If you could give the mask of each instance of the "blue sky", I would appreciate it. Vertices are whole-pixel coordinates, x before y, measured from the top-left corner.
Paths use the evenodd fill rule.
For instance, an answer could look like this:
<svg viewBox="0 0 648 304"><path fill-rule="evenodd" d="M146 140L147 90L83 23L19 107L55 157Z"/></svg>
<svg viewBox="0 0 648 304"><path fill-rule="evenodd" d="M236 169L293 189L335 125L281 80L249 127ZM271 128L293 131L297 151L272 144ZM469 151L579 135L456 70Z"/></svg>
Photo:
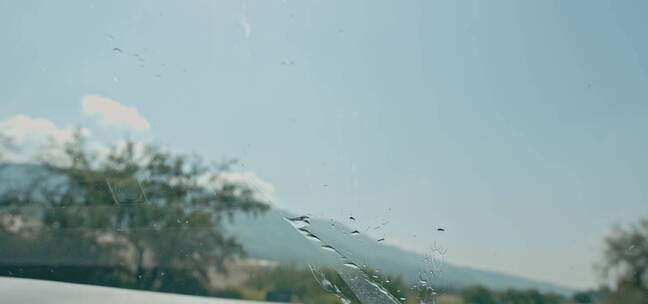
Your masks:
<svg viewBox="0 0 648 304"><path fill-rule="evenodd" d="M162 143L178 151L195 152L215 160L235 156L243 162L238 170L251 171L274 186L276 207L341 219L352 215L368 225L388 219L389 224L378 233L391 243L425 253L435 243L447 248L447 261L527 276L577 287L595 286L598 280L592 266L600 256L602 241L611 224L629 222L648 214L647 159L648 33L643 14L648 3L636 1L244 1L77 1L7 1L0 3L0 35L4 42L0 52L0 122L19 116L46 119L62 131L79 124L91 130L95 138L110 139L128 136ZM82 108L83 96L100 96L124 105L120 109L146 120L148 128L102 122ZM447 228L447 233L434 232L437 227Z"/></svg>

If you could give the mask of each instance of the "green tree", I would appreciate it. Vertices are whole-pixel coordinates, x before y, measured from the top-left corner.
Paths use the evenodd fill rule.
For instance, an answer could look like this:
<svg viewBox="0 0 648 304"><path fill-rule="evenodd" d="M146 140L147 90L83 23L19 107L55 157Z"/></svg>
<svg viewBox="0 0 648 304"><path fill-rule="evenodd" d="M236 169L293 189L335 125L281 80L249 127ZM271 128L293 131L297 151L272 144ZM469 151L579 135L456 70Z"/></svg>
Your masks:
<svg viewBox="0 0 648 304"><path fill-rule="evenodd" d="M468 288L463 290L462 294L465 304L498 304L495 295L489 290L483 287L474 287Z"/></svg>
<svg viewBox="0 0 648 304"><path fill-rule="evenodd" d="M592 296L587 292L577 292L572 296L572 300L576 303L581 304L589 304L593 302Z"/></svg>
<svg viewBox="0 0 648 304"><path fill-rule="evenodd" d="M618 281L629 287L637 289L648 293L648 219L642 219L637 223L624 228L620 226L614 227L611 235L606 238L605 243L605 258L603 268L603 274L606 276L615 276Z"/></svg>
<svg viewBox="0 0 648 304"><path fill-rule="evenodd" d="M604 263L602 268L604 277L616 280L616 288L610 295L608 302L613 303L648 303L648 219L642 219L636 223L626 227L617 226L613 228L612 234L605 239Z"/></svg>
<svg viewBox="0 0 648 304"><path fill-rule="evenodd" d="M317 282L310 270L296 268L293 266L278 266L265 269L261 269L253 273L246 284L246 286L265 292L276 291L288 292L291 293L293 300L304 302L319 304L330 304L339 303L334 294L324 290ZM341 288L343 287L342 280L331 270L325 270L326 276L332 283Z"/></svg>
<svg viewBox="0 0 648 304"><path fill-rule="evenodd" d="M7 152L14 151L16 150L16 147L11 138L2 132L0 132L0 162L5 160Z"/></svg>
<svg viewBox="0 0 648 304"><path fill-rule="evenodd" d="M0 197L0 212L13 210L15 215L31 220L41 239L53 238L52 248L40 248L56 252L54 243L65 244L73 256L85 256L89 262L113 265L120 272L112 274L111 280L117 280L120 285L143 289L177 291L179 284L172 276L181 274L185 280L181 283L199 288L207 288L210 270L225 271L224 263L229 259L244 255L241 245L223 230L223 224L237 213L258 213L267 210L268 204L256 198L254 190L245 184L228 182L223 176L229 165L208 166L200 158L174 154L150 144L137 144L131 140L122 145L114 145L104 154L89 149L81 132L76 132L73 141L65 144L59 149L52 149L41 158L42 174L33 180L27 192L4 191Z"/></svg>
<svg viewBox="0 0 648 304"><path fill-rule="evenodd" d="M506 304L557 304L561 303L563 299L557 295L547 294L543 294L536 290L519 290L509 289L498 295L499 303Z"/></svg>

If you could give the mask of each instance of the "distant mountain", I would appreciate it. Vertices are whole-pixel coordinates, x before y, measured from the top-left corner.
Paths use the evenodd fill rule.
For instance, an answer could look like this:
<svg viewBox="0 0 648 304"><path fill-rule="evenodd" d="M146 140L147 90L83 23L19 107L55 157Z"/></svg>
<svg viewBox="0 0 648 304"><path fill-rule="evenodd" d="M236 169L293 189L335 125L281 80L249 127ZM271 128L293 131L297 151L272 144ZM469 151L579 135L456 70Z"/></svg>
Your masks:
<svg viewBox="0 0 648 304"><path fill-rule="evenodd" d="M233 222L224 228L236 235L250 257L303 266L307 264L332 265L337 262L337 257L321 249L300 235L284 218L296 216L284 210L273 209L256 217L248 215L238 215ZM417 282L421 270L425 269L424 256L393 246L383 244L363 235L350 235L351 229L342 223L319 219L313 219L309 229L327 244L331 245L358 264L365 264L382 272L400 275L411 282ZM562 294L572 294L572 290L558 285L506 274L460 266L441 262L441 272L436 281L432 282L435 286L452 287L458 288L479 285L498 290L509 288L524 289L535 289ZM30 181L48 173L40 166L28 164L0 164L0 192L10 189L27 189Z"/></svg>
<svg viewBox="0 0 648 304"><path fill-rule="evenodd" d="M237 237L251 257L304 266L307 264L332 265L338 258L302 237L284 218L296 216L286 211L273 209L255 218L248 215L239 215L228 229ZM349 234L353 230L342 223L319 219L312 219L309 229L326 243L341 251L359 264L365 264L382 272L400 275L412 282L418 281L419 272L425 269L424 256L392 246L379 243L367 236ZM509 288L524 289L535 289L562 294L572 294L572 290L558 285L517 276L449 264L439 261L441 271L433 285L458 288L479 285L498 290Z"/></svg>

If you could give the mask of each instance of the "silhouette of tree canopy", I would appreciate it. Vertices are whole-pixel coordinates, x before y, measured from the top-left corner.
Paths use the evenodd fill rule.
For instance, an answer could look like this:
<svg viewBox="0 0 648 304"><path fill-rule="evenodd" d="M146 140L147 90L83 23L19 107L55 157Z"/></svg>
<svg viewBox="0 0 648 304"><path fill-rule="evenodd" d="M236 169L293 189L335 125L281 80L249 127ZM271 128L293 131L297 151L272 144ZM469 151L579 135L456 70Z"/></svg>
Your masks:
<svg viewBox="0 0 648 304"><path fill-rule="evenodd" d="M208 285L210 271L225 271L224 263L229 259L244 255L244 251L235 238L224 231L224 224L238 213L257 214L266 210L269 205L257 198L255 190L246 184L230 182L223 176L231 164L207 165L199 157L174 154L152 144L141 144L130 140L122 144L115 144L106 150L90 149L83 135L77 130L72 141L41 154L39 165L32 165L38 174L13 178L26 178L30 185L21 189L4 188L0 194L0 240L16 257L40 254L37 260L50 260L62 265L86 264L109 270L102 272L102 280L107 280L106 284L153 290L177 289L178 283L173 281L172 274L182 274L186 284L204 287ZM12 254L4 249L1 254Z"/></svg>
<svg viewBox="0 0 648 304"><path fill-rule="evenodd" d="M15 150L15 146L10 137L9 137L3 133L0 132L0 161L4 161L4 160L6 156L5 154L9 151Z"/></svg>
<svg viewBox="0 0 648 304"><path fill-rule="evenodd" d="M613 228L612 234L605 239L604 263L602 268L604 277L611 278L616 279L616 290L610 295L611 303L648 303L648 219L641 219L636 223L626 227L617 226Z"/></svg>
<svg viewBox="0 0 648 304"><path fill-rule="evenodd" d="M498 304L495 295L489 290L483 287L479 286L477 287L467 288L462 292L463 298L465 303L470 304Z"/></svg>

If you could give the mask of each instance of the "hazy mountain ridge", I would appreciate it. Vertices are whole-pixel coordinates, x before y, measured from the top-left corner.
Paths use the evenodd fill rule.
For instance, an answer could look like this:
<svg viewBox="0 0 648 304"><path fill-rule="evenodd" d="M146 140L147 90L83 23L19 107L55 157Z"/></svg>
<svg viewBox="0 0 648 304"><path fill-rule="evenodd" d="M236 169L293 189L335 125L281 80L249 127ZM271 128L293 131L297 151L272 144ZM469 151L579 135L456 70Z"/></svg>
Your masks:
<svg viewBox="0 0 648 304"><path fill-rule="evenodd" d="M284 218L296 216L289 212L272 208L266 213L257 217L241 216L236 218L234 224L229 227L232 233L237 235L250 257L270 260L304 266L309 263L325 265L330 265L335 262L336 257L322 250L301 236ZM425 256L393 246L377 242L373 239L362 235L353 236L343 232L353 230L343 224L319 219L313 219L311 228L313 232L325 242L346 253L351 253L350 257L358 264L366 264L373 268L377 268L384 272L400 275L415 283L419 276L419 271L426 269L424 261ZM459 266L439 261L440 273L431 284L438 286L462 287L480 285L494 289L502 290L507 288L526 289L538 289L545 292L553 292L563 294L570 294L573 290L555 284L497 272L479 270L471 267Z"/></svg>

